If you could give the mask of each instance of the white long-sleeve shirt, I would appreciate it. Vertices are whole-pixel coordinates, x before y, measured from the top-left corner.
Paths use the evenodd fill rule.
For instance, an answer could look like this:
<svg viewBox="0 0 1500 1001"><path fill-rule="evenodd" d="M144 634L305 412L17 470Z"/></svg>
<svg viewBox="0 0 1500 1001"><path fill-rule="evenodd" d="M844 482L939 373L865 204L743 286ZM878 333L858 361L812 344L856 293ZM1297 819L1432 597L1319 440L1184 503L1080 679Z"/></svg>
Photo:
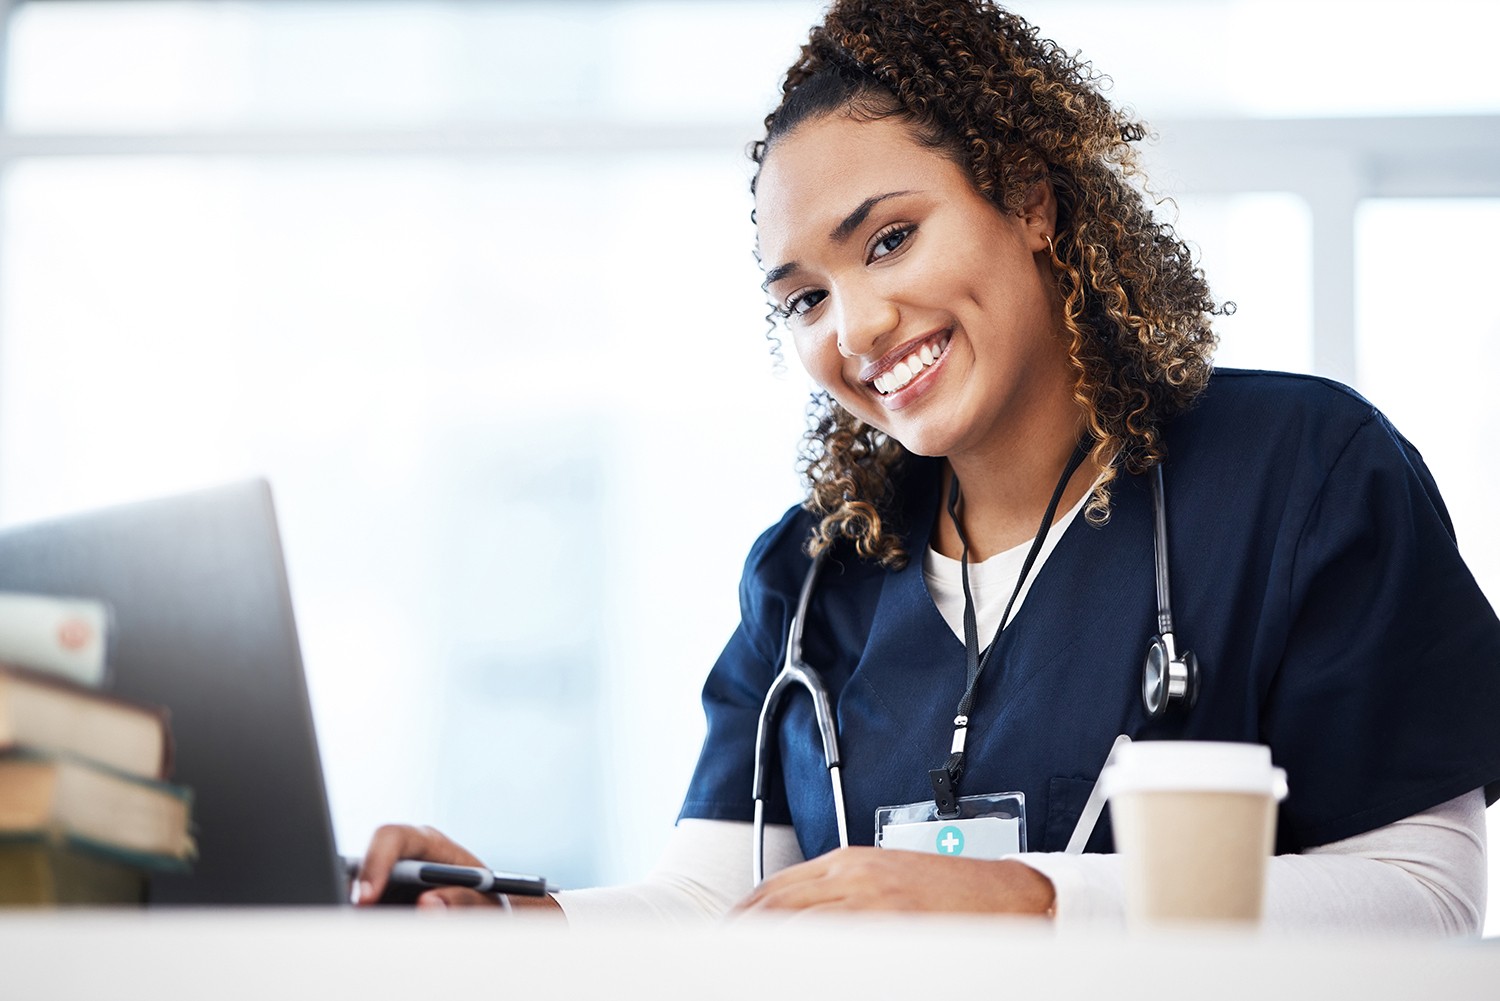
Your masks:
<svg viewBox="0 0 1500 1001"><path fill-rule="evenodd" d="M1484 797L1479 789L1434 808L1376 830L1298 854L1269 859L1263 925L1279 930L1326 930L1446 935L1479 933L1483 925L1487 884ZM571 925L581 926L625 919L688 923L716 920L751 890L752 824L742 822L684 819L678 823L657 866L644 880L630 885L560 892L557 897ZM1029 853L1013 857L1049 877L1055 889L1058 928L1123 926L1124 905L1123 872L1119 855ZM766 872L774 872L803 860L793 829L785 824L766 827Z"/></svg>

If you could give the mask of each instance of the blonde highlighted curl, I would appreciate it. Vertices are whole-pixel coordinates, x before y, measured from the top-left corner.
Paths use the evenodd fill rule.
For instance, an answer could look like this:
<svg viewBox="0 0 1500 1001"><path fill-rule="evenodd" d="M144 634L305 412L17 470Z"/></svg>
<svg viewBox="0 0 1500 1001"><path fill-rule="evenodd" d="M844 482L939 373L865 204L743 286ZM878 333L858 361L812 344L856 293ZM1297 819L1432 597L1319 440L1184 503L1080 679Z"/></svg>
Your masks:
<svg viewBox="0 0 1500 1001"><path fill-rule="evenodd" d="M752 145L751 157L759 166L778 139L804 121L835 111L861 117L905 120L915 137L964 166L977 190L1004 212L1016 212L1035 183L1050 181L1058 205L1052 255L1077 400L1094 441L1090 458L1107 469L1087 505L1088 520L1099 525L1109 518L1109 487L1121 468L1139 474L1165 458L1160 428L1174 415L1186 409L1207 385L1216 340L1209 317L1233 308L1215 303L1202 272L1170 224L1156 220L1132 146L1148 134L1143 124L1109 104L1090 65L1046 39L1023 19L985 0L846 0L834 3L785 77L780 106L765 119L766 139ZM894 569L906 565L905 539L889 525L905 450L899 443L854 417L823 392L812 398L800 462L810 490L805 506L821 519L808 548L817 553L841 538L851 541L859 555Z"/></svg>

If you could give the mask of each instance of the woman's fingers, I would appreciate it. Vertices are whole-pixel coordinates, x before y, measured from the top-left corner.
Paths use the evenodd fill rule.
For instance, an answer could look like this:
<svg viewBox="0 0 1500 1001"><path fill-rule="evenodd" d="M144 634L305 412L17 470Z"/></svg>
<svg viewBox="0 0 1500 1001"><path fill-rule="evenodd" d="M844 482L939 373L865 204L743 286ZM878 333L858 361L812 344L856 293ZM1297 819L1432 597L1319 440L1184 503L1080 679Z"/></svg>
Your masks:
<svg viewBox="0 0 1500 1001"><path fill-rule="evenodd" d="M354 902L366 906L375 904L385 891L390 872L396 861L405 858L462 865L482 865L479 859L434 828L403 825L384 825L375 832L362 860L353 891Z"/></svg>
<svg viewBox="0 0 1500 1001"><path fill-rule="evenodd" d="M907 905L903 891L909 880L922 878L912 873L913 868L922 866L924 860L915 853L887 851L869 847L852 847L838 850L781 871L762 883L738 906L736 910L833 908L844 909L902 909Z"/></svg>
<svg viewBox="0 0 1500 1001"><path fill-rule="evenodd" d="M499 907L500 903L496 895L480 893L471 889L460 887L444 887L425 891L417 899L416 906L421 909L437 909L467 907Z"/></svg>
<svg viewBox="0 0 1500 1001"><path fill-rule="evenodd" d="M458 865L484 867L484 862L434 828L404 825L386 825L375 831L360 866L353 893L356 904L372 905L378 902L386 891L391 870L399 859L412 859ZM425 890L416 899L416 906L425 909L464 907L503 907L500 895L482 893L463 887L442 887ZM531 913L561 916L560 906L551 895L539 897L510 897L508 909L524 910Z"/></svg>
<svg viewBox="0 0 1500 1001"><path fill-rule="evenodd" d="M923 853L862 847L836 850L809 862L790 867L762 883L733 910L735 914L753 911L796 909L935 911L1046 914L1055 900L1052 884L1046 877L1020 862L956 859Z"/></svg>
<svg viewBox="0 0 1500 1001"><path fill-rule="evenodd" d="M828 889L819 883L828 871L833 857L839 853L835 852L787 868L766 879L732 910L731 915L753 910L797 908L811 906L823 899Z"/></svg>

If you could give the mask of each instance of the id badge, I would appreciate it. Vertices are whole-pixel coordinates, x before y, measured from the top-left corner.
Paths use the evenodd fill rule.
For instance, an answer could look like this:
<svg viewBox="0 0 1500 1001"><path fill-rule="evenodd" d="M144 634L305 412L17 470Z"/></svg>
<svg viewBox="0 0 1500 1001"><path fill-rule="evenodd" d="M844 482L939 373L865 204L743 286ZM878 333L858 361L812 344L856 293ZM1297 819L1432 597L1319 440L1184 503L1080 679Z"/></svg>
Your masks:
<svg viewBox="0 0 1500 1001"><path fill-rule="evenodd" d="M993 860L1026 851L1025 795L1019 792L964 796L957 799L958 817L938 818L936 803L931 800L877 809L875 845L882 848L918 851L949 856Z"/></svg>

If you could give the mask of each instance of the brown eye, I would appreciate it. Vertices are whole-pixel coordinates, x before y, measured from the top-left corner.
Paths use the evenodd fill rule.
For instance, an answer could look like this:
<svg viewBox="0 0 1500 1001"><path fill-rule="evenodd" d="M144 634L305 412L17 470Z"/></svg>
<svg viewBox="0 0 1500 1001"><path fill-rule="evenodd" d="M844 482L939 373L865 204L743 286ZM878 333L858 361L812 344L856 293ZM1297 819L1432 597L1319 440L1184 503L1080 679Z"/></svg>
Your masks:
<svg viewBox="0 0 1500 1001"><path fill-rule="evenodd" d="M816 306L826 297L827 293L822 290L815 289L794 295L788 301L782 311L784 316L801 316Z"/></svg>
<svg viewBox="0 0 1500 1001"><path fill-rule="evenodd" d="M870 253L870 259L875 260L889 255L901 248L914 231L915 227L905 226L894 226L877 235L872 245Z"/></svg>

